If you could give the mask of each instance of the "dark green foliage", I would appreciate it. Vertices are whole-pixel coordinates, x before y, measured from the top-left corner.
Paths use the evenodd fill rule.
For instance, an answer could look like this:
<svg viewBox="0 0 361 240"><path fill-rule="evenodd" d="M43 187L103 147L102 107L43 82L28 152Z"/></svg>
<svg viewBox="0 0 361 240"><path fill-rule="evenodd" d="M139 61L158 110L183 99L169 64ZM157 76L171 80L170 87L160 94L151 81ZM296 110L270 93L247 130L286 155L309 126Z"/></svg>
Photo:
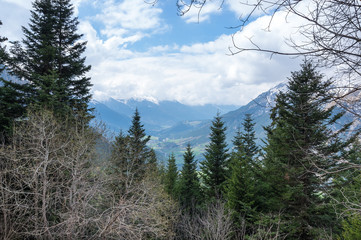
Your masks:
<svg viewBox="0 0 361 240"><path fill-rule="evenodd" d="M114 176L112 180L110 188L115 194L115 195L119 196L119 194L124 194L126 190L127 178L131 169L129 169L129 161L130 157L128 147L129 138L121 131L117 137L116 137L112 147L110 162L111 162L110 171L109 173Z"/></svg>
<svg viewBox="0 0 361 240"><path fill-rule="evenodd" d="M239 225L244 218L249 222L255 217L255 198L257 197L255 193L257 178L255 171L259 170L257 169L255 156L258 151L258 149L255 143L254 129L253 128L254 124L250 115L246 115L243 124L243 132L239 130L234 138L233 142L235 146L235 151L232 152L230 167L231 173L230 177L227 181L226 189L227 207L232 211L235 222Z"/></svg>
<svg viewBox="0 0 361 240"><path fill-rule="evenodd" d="M342 226L343 230L342 235L342 239L345 240L352 240L361 239L361 216L358 212L357 214L349 216L349 217L344 220L343 219Z"/></svg>
<svg viewBox="0 0 361 240"><path fill-rule="evenodd" d="M165 177L164 181L165 187L166 192L172 196L176 196L175 189L178 176L177 168L176 164L176 160L174 155L173 153L169 156L168 160L167 169L166 167Z"/></svg>
<svg viewBox="0 0 361 240"><path fill-rule="evenodd" d="M322 82L322 77L310 62L305 62L299 72L293 72L288 84L288 91L279 93L276 100L276 105L271 113L272 124L268 128L267 144L265 148L266 155L264 161L265 168L263 173L267 187L263 190L267 200L266 204L269 211L274 212L283 211L282 218L288 225L284 228L290 239L315 239L318 229L335 225L335 217L327 207L327 199L322 189L329 182L326 174L322 179L318 176L334 166L341 150L346 146L328 127L340 118L343 114L333 114L334 107L329 107L332 97L328 91L331 81ZM342 131L347 129L348 124Z"/></svg>
<svg viewBox="0 0 361 240"><path fill-rule="evenodd" d="M20 97L22 97L21 91L17 91L16 88L21 89L21 85L15 83L10 81L8 81L2 78L1 75L5 69L7 58L8 60L8 55L6 51L5 47L0 45L0 143L8 142L9 138L12 133L13 120L23 115L25 111L24 104L24 100ZM8 39L4 37L0 37L0 44ZM0 26L3 24L0 20Z"/></svg>
<svg viewBox="0 0 361 240"><path fill-rule="evenodd" d="M129 157L129 153L127 149L128 141L129 141L128 136L124 135L124 134L121 130L119 134L117 137L116 136L112 147L111 158L113 162L113 164L120 172L126 171L127 162Z"/></svg>
<svg viewBox="0 0 361 240"><path fill-rule="evenodd" d="M132 124L128 132L129 140L128 144L128 149L132 168L136 178L141 178L144 176L147 166L147 164L151 156L150 154L151 150L147 146L148 141L150 140L150 136L147 136L145 133L144 125L141 124L140 117L138 110L136 109L132 120Z"/></svg>
<svg viewBox="0 0 361 240"><path fill-rule="evenodd" d="M156 154L157 153L153 150L155 149L149 149L149 155L146 165L147 163L146 170L149 173L157 173L158 171L158 162Z"/></svg>
<svg viewBox="0 0 361 240"><path fill-rule="evenodd" d="M258 153L258 148L255 142L256 141L255 134L254 126L255 124L250 114L246 114L243 123L242 122L243 127L243 131L241 134L241 140L244 150L245 153L248 158L254 160L255 157ZM236 139L235 139L234 143L236 147L238 147Z"/></svg>
<svg viewBox="0 0 361 240"><path fill-rule="evenodd" d="M184 162L181 173L179 187L179 197L180 203L183 208L188 210L192 210L200 201L201 194L199 180L197 175L196 166L196 162L194 158L195 157L191 148L190 144L188 144L185 152L183 156Z"/></svg>
<svg viewBox="0 0 361 240"><path fill-rule="evenodd" d="M206 158L201 163L202 177L205 187L205 192L208 198L218 198L222 195L224 188L224 183L227 177L227 168L229 156L227 147L225 131L226 131L226 127L225 127L219 112L212 122L210 137L210 143L206 147L204 157Z"/></svg>
<svg viewBox="0 0 361 240"><path fill-rule="evenodd" d="M342 223L342 227L343 231L342 233L343 239L358 239L360 238L355 236L361 236L361 220L360 216L361 202L360 203L361 195L361 173L360 169L361 163L361 146L360 142L355 142L349 150L345 152L344 156L344 160L340 165L336 175L335 175L333 180L334 188L330 189L330 193L332 194L335 206L336 206L335 211L340 214L346 216Z"/></svg>
<svg viewBox="0 0 361 240"><path fill-rule="evenodd" d="M22 79L27 79L27 87L24 91L24 96L28 104L30 103L37 107L44 107L54 111L57 116L66 116L70 113L77 114L81 113L89 118L88 107L88 103L91 97L89 91L91 86L90 79L84 75L90 70L90 66L85 66L85 57L80 56L84 53L86 42L80 42L82 35L76 33L78 22L77 18L73 18L73 8L70 0L36 0L33 4L33 10L28 28L23 27L24 37L22 44L15 43L11 51L13 55L10 66L13 74Z"/></svg>
<svg viewBox="0 0 361 240"><path fill-rule="evenodd" d="M154 150L150 149L147 144L150 139L150 136L146 136L144 128L140 121L140 116L138 110L136 110L132 120L132 125L128 131L128 135L126 135L121 131L119 135L117 136L113 145L111 156L111 174L114 174L114 178L113 189L117 191L124 191L127 184L134 182L138 182L144 179L146 173L152 174L157 172L157 159Z"/></svg>
<svg viewBox="0 0 361 240"><path fill-rule="evenodd" d="M248 220L253 217L254 198L255 198L254 194L255 182L253 171L249 162L249 160L244 153L240 152L233 152L231 159L231 177L227 180L226 191L227 207L232 210L236 222L238 222L242 219L239 218L245 218Z"/></svg>

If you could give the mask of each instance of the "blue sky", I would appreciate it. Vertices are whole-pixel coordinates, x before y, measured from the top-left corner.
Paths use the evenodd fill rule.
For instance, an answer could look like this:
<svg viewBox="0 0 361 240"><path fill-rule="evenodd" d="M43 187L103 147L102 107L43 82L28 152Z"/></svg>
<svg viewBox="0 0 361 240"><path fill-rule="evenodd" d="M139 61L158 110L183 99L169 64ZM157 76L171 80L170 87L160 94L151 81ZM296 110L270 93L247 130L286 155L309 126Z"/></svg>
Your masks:
<svg viewBox="0 0 361 240"><path fill-rule="evenodd" d="M79 32L84 34L84 40L88 41L86 55L88 64L93 65L89 75L92 79L93 87L92 92L95 100L105 100L110 97L118 99L144 98L156 101L165 100L176 100L186 104L196 105L210 103L243 105L262 92L285 80L292 71L298 70L301 59L289 58L254 52L245 52L230 57L228 48L232 46L232 34L236 44L243 47L250 46L250 39L263 47L279 50L286 50L290 48L283 42L290 37L299 39L297 28L299 21L295 16L287 16L280 11L273 20L270 31L266 31L270 18L258 12L252 22L247 25L242 32L229 28L239 25L239 16L250 10L236 0L226 0L220 9L220 0L209 1L198 16L198 9L193 9L184 16L178 16L175 0L160 0L154 5L146 3L142 0L73 0L75 15L79 17ZM20 40L22 36L21 26L27 26L30 14L31 0L0 0L0 14L3 25L0 30L1 35L13 40Z"/></svg>

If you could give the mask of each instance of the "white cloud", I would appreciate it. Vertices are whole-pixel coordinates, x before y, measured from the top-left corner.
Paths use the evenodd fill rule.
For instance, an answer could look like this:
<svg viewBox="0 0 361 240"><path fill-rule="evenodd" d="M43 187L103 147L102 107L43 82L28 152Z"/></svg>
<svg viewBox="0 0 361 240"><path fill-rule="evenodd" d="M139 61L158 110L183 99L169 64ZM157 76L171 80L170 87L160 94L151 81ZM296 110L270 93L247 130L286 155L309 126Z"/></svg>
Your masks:
<svg viewBox="0 0 361 240"><path fill-rule="evenodd" d="M97 19L104 23L107 29L120 28L135 30L146 30L158 28L161 24L161 20L159 16L162 12L162 9L156 7L146 3L142 0L125 0L121 2L117 2L113 0L108 0L101 4L105 6L100 14L96 15L96 19Z"/></svg>
<svg viewBox="0 0 361 240"><path fill-rule="evenodd" d="M204 6L200 7L201 6L194 5L190 8L187 6L185 6L181 9L187 13L181 17L184 19L188 23L197 23L205 21L210 19L211 14L217 14L221 13L221 9L222 1L220 0L216 0L214 1L208 1Z"/></svg>
<svg viewBox="0 0 361 240"><path fill-rule="evenodd" d="M74 9L74 13L77 17L79 13L79 8L81 4L87 2L92 1L90 0L72 0L72 2Z"/></svg>
<svg viewBox="0 0 361 240"><path fill-rule="evenodd" d="M32 5L33 1L31 0L0 0L0 19L3 24L0 29L1 31L1 36L5 36L11 41L20 41L23 36L22 26L28 27L30 16L30 10L32 9ZM71 0L74 5L74 9L75 15L78 15L78 8L82 2L86 2L91 0Z"/></svg>
<svg viewBox="0 0 361 240"><path fill-rule="evenodd" d="M230 10L234 12L237 18L238 17L244 18L247 17L252 11L252 16L254 17L258 17L266 14L272 12L275 8L272 4L267 1L251 0L226 0L225 2L225 6Z"/></svg>
<svg viewBox="0 0 361 240"><path fill-rule="evenodd" d="M101 100L110 96L118 99L135 97L142 98L156 98L160 100L177 100L184 103L193 104L215 103L222 104L245 104L262 92L267 90L279 82L284 81L291 71L298 69L299 59L294 60L283 57L274 57L270 60L270 55L253 52L247 52L233 56L227 56L227 49L233 43L230 35L222 35L213 41L182 46L172 45L161 45L150 48L148 52L142 53L130 51L126 45L139 41L160 28L165 27L160 16L161 9L144 3L143 0L128 0L118 3L110 0L104 1L74 0L75 4L81 8L86 1L98 7L101 12L96 18L104 23L104 29L95 29L93 19L80 19L79 32L84 34L84 38L88 41L86 53L87 63L92 65L92 69L89 74L92 78L94 98ZM284 15L281 14L274 19L271 32L263 31L269 18L262 17L248 25L243 32L236 34L235 39L238 46L249 46L248 36L263 47L282 50L289 49L283 43L285 37L297 32L293 25L285 23ZM26 25L29 18L29 12L27 8L14 7L14 4L0 0L1 7L0 12L4 25L0 28L1 32L11 40L20 39L22 35L21 26ZM219 10L219 5L215 4L204 16L209 16ZM16 27L20 30L13 31Z"/></svg>
<svg viewBox="0 0 361 240"><path fill-rule="evenodd" d="M28 22L30 15L29 9L31 6L29 1L22 1L18 0L16 1L4 0L0 0L0 19L3 24L0 28L1 33L0 35L6 37L11 41L21 40L22 36L22 26L28 26Z"/></svg>
<svg viewBox="0 0 361 240"><path fill-rule="evenodd" d="M232 56L227 56L227 49L233 43L230 35L223 35L213 41L184 46L179 47L161 46L154 47L147 53L128 53L127 57L120 59L116 57L124 54L125 49L118 46L118 48L104 50L106 42L98 40L95 49L103 49L102 58L90 57L93 61L92 80L94 84L95 97L104 95L119 99L135 97L140 98L145 97L163 100L176 100L188 104L203 104L207 103L230 104L245 104L262 92L285 80L289 76L291 71L298 70L301 59L291 59L287 57L273 56L271 60L269 53L246 52ZM265 16L251 23L241 32L237 34L235 39L240 46L250 45L248 37L253 37L260 45L277 50L289 50L289 47L284 45L284 38L296 33L293 24L286 24L283 13L281 13L274 19L272 31L268 32L262 30L269 19ZM155 55L154 50L160 50L162 54Z"/></svg>
<svg viewBox="0 0 361 240"><path fill-rule="evenodd" d="M32 1L28 0L24 1L25 0L4 0L0 1L1 2L6 2L17 5L19 7L24 8L30 10L32 6Z"/></svg>

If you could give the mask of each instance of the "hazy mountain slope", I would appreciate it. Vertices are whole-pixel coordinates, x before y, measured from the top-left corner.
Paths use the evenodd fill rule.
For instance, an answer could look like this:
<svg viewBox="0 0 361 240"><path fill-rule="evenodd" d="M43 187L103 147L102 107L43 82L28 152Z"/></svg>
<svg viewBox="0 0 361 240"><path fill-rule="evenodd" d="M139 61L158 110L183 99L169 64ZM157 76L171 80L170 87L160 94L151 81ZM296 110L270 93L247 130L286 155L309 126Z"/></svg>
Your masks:
<svg viewBox="0 0 361 240"><path fill-rule="evenodd" d="M210 119L202 121L184 121L154 134L157 136L157 140L152 142L152 146L162 153L166 156L172 152L176 154L178 161L181 161L183 152L187 143L191 143L195 150L197 159L201 160L203 157L204 146L208 143L211 123L211 119L213 119L214 115ZM286 85L282 83L273 88L268 91L261 94L246 105L222 115L223 120L227 129L227 141L231 150L232 146L232 140L237 130L241 125L246 114L251 114L256 124L255 126L256 136L258 138L257 143L262 144L261 139L264 139L265 135L263 127L270 125L270 120L269 116L270 110L274 104L275 98L278 92L286 90Z"/></svg>
<svg viewBox="0 0 361 240"><path fill-rule="evenodd" d="M266 126L270 124L269 114L270 110L273 105L276 95L279 91L285 89L285 84L279 84L279 85L264 93L263 93L246 105L222 115L223 120L227 128L227 133L228 141L230 142L238 128L240 127L246 114L251 114L256 124L255 126L256 134L257 138L263 138L264 136L263 126ZM209 129L211 124L211 120L214 116L210 119L203 121L196 122L186 121L177 124L170 128L160 131L157 136L164 138L189 138L198 136L197 140L198 139L208 139ZM200 143L198 141L193 143Z"/></svg>
<svg viewBox="0 0 361 240"><path fill-rule="evenodd" d="M185 121L209 119L216 115L217 111L224 113L237 108L237 106L219 106L210 104L202 106L189 106L173 101L168 101L154 102L147 100L137 100L133 99L125 100L118 100L111 98L103 101L92 101L91 106L95 108L96 117L101 119L112 130L118 132L120 129L127 130L131 124L130 120L132 117L136 108L138 108L141 116L141 120L145 127L148 133L152 135L161 130L175 125L179 122ZM115 117L117 120L113 119L111 112L113 112ZM114 124L118 120L118 125Z"/></svg>

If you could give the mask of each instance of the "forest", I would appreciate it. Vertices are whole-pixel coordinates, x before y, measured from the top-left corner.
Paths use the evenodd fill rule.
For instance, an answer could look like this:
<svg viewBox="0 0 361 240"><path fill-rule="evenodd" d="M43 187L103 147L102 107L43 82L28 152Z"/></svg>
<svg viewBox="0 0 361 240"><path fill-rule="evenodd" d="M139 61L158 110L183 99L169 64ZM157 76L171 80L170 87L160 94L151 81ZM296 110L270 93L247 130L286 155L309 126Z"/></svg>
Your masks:
<svg viewBox="0 0 361 240"><path fill-rule="evenodd" d="M28 27L23 27L23 41L6 44L7 36L0 36L0 73L13 75L12 80L0 79L0 239L210 239L214 240L237 239L245 240L258 239L337 239L352 240L361 239L361 171L360 113L354 107L361 101L359 85L342 92L335 90L335 80L326 78L319 70L314 58L324 59L324 65L346 64L347 75L359 80L360 49L351 44L342 52L337 43L317 38L320 45L324 42L334 43L332 50L326 47L316 52L308 48L297 53L307 56L297 71L290 72L286 90L278 93L270 115L271 124L264 127L266 137L261 145L256 144L253 115L246 115L231 144L226 143L226 128L220 114L215 115L209 130L209 140L201 161L197 162L190 143L184 150L182 167L178 169L174 154L169 155L167 162L160 162L154 150L148 146L150 139L141 120L141 112L135 110L130 128L126 131L120 131L113 140L106 137L106 128L100 123L95 123L93 109L89 107L92 86L88 74L91 69L84 55L86 45L78 31L79 20L74 16L71 0L34 0ZM359 1L322 1L339 5L334 8L320 9L319 16L343 22L336 15L354 13L361 10ZM352 30L337 34L337 37L360 43ZM288 7L293 12L294 1L272 1L280 7ZM206 1L191 1L190 7L202 7ZM339 121L346 114L353 116L349 122ZM317 27L322 23L309 20ZM321 29L328 30L326 22ZM270 51L265 48L254 51ZM355 31L360 32L355 23Z"/></svg>

